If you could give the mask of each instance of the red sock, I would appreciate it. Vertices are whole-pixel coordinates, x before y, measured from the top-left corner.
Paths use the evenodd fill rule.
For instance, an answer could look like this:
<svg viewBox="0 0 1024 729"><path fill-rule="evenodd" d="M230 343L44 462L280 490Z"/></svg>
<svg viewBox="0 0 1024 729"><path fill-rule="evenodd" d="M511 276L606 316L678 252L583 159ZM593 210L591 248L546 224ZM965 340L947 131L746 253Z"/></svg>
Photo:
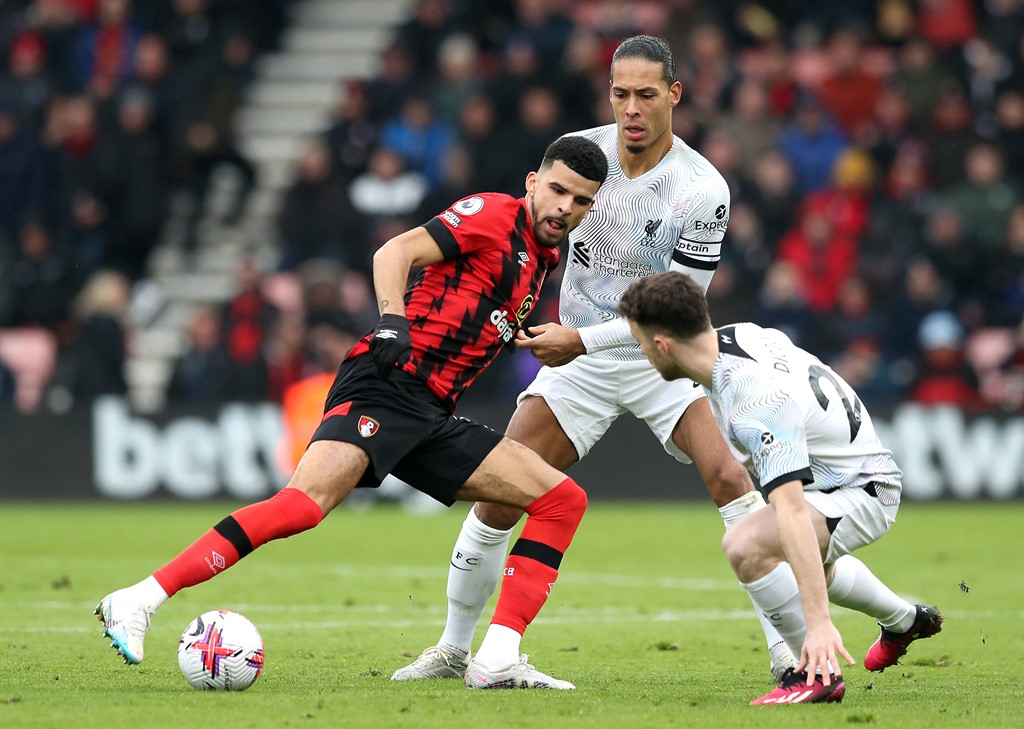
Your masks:
<svg viewBox="0 0 1024 729"><path fill-rule="evenodd" d="M511 551L506 563L499 599L491 622L511 628L522 635L543 606L557 577L560 562L573 537L586 509L587 499L585 492L569 477L527 507L528 518L521 534Z"/></svg>
<svg viewBox="0 0 1024 729"><path fill-rule="evenodd" d="M184 588L204 582L233 565L256 548L272 540L287 537L315 527L324 517L319 505L304 493L294 488L285 488L269 499L239 509L216 525L163 567L152 574L169 597Z"/></svg>

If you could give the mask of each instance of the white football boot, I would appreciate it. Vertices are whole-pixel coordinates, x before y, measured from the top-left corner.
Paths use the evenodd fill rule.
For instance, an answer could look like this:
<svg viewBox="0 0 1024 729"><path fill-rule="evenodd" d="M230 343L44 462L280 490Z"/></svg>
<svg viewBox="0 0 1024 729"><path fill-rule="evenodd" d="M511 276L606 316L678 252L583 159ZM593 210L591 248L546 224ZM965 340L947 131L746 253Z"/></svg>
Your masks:
<svg viewBox="0 0 1024 729"><path fill-rule="evenodd" d="M472 689L551 689L568 690L577 688L572 683L554 678L543 673L527 662L528 655L521 655L518 661L498 670L488 670L471 659L465 674L464 682L466 687Z"/></svg>
<svg viewBox="0 0 1024 729"><path fill-rule="evenodd" d="M124 588L104 597L93 612L104 625L103 635L111 638L111 647L116 649L117 653L123 657L125 663L134 665L142 662L144 655L144 644L145 634L150 628L151 609L133 597L131 588Z"/></svg>
<svg viewBox="0 0 1024 729"><path fill-rule="evenodd" d="M463 678L471 655L455 649L436 645L426 648L414 662L396 671L391 677L391 681L406 681L437 678Z"/></svg>

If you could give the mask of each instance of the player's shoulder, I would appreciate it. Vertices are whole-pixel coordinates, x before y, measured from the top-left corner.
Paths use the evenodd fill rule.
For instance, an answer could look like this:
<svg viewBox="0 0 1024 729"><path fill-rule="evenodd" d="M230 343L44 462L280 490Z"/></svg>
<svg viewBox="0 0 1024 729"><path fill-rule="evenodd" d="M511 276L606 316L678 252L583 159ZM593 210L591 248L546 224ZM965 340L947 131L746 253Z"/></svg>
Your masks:
<svg viewBox="0 0 1024 729"><path fill-rule="evenodd" d="M606 155L617 154L617 128L615 124L609 124L607 125L569 132L562 136L578 136L586 138L594 142L604 151Z"/></svg>
<svg viewBox="0 0 1024 729"><path fill-rule="evenodd" d="M710 161L699 152L677 136L673 136L673 144L666 156L666 161L669 167L674 173L690 177L695 185L703 186L709 188L719 188L728 193L728 186L724 177Z"/></svg>
<svg viewBox="0 0 1024 729"><path fill-rule="evenodd" d="M504 193L491 192L477 193L462 198L451 205L448 211L458 218L460 224L464 219L478 216L487 218L509 216L514 218L518 211L521 203L520 199Z"/></svg>

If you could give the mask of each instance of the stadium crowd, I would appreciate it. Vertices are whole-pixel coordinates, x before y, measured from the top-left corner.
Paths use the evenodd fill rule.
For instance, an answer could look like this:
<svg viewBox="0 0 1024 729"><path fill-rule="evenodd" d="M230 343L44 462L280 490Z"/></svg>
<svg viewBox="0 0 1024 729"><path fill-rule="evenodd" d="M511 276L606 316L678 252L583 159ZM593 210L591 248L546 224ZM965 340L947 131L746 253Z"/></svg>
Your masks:
<svg viewBox="0 0 1024 729"><path fill-rule="evenodd" d="M523 179L555 135L612 122L606 96L611 52L622 38L641 32L665 37L675 51L683 95L673 131L713 162L730 183L732 206L722 258L709 292L713 322L748 320L785 330L798 345L818 352L871 403L952 403L968 411L1022 408L1024 391L1024 0L852 0L848 2L653 0L418 0L385 49L374 79L347 81L332 121L307 147L279 204L275 271L239 261L238 294L223 306L198 309L168 391L171 402L280 399L289 386L316 371L333 370L338 352L375 323L376 314L369 277L372 252L389 237L436 214L465 194L488 189L520 195ZM233 126L260 53L273 48L287 17L289 0L4 0L0 2L0 371L0 402L12 402L11 351L30 352L40 330L57 342L57 366L37 382L38 392L59 381L81 403L100 393L126 393L124 315L168 217L168 199L177 192L191 200L182 247L191 256L202 246L200 221L214 168L229 164L243 180L225 223L240 221L258 173L237 147ZM511 398L537 365L525 354L498 363L478 390ZM300 304L283 309L269 288L283 279L299 281ZM556 320L559 280L554 277L531 321Z"/></svg>

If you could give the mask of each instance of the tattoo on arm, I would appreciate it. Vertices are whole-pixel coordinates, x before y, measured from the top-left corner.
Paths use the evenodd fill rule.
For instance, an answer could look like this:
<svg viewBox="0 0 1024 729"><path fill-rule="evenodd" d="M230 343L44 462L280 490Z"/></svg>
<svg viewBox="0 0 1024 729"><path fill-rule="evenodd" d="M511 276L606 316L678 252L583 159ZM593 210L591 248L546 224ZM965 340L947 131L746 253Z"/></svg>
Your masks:
<svg viewBox="0 0 1024 729"><path fill-rule="evenodd" d="M380 303L380 311L383 313L388 307L390 302L386 299L383 299Z"/></svg>

